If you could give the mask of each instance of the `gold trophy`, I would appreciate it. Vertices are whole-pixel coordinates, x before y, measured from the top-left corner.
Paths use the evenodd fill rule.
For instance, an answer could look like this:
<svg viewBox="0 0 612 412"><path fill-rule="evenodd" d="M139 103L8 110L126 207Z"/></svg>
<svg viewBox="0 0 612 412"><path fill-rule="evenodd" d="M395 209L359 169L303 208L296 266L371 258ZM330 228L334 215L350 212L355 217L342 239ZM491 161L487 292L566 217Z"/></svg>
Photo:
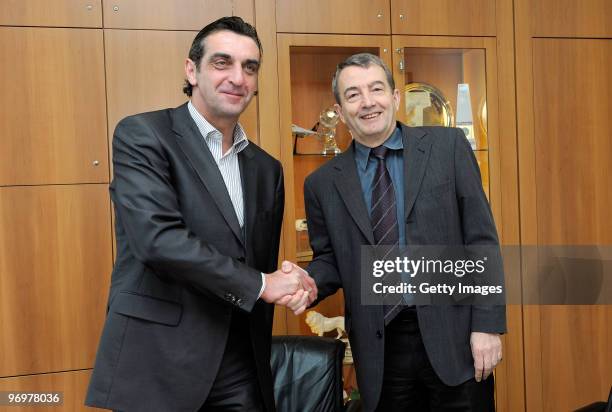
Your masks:
<svg viewBox="0 0 612 412"><path fill-rule="evenodd" d="M336 155L342 153L338 147L335 137L336 133L336 129L339 119L338 113L335 111L334 107L330 107L320 112L319 122L319 126L317 130L317 134L321 139L323 143L323 148L322 155L326 156L329 155Z"/></svg>

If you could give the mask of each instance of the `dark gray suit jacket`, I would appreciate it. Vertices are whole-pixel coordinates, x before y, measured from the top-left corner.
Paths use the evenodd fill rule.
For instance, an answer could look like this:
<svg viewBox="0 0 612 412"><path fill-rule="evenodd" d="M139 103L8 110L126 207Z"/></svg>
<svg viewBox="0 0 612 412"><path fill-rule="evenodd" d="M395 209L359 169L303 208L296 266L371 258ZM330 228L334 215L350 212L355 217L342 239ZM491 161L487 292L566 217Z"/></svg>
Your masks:
<svg viewBox="0 0 612 412"><path fill-rule="evenodd" d="M177 108L135 115L122 120L116 128L113 143L114 178L110 189L116 215L117 258L112 276L107 316L86 400L86 405L125 411L195 411L203 404L211 388L223 355L232 313L237 308L250 313L250 326L259 380L267 410L274 410L271 374L269 362L273 307L257 299L261 284L261 272L269 273L277 268L278 249L284 202L283 176L280 163L251 142L239 155L245 207L244 231L240 227L220 172L185 104Z"/></svg>
<svg viewBox="0 0 612 412"><path fill-rule="evenodd" d="M360 246L373 244L373 234L356 167L353 144L349 149L314 172L306 179L304 191L309 234L314 257L308 269L318 285L320 300L343 287L345 299L345 321L356 367L358 383L365 410L373 410L377 405L382 385L384 358L384 323L382 306L366 305L361 304L360 259ZM400 123L403 138L406 232L406 245L498 245L498 239L492 215L482 187L478 165L469 144L459 129L435 127L410 128ZM420 329L427 353L434 369L442 381L449 385L457 385L474 376L473 360L470 347L470 333L474 331L503 333L506 329L505 306L417 306Z"/></svg>

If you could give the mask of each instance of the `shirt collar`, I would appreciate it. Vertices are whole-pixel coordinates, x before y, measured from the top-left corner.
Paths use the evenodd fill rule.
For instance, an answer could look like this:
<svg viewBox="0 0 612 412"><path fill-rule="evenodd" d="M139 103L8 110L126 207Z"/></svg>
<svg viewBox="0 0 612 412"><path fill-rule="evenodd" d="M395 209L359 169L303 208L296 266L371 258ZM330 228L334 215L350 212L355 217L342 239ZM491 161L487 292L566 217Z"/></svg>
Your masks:
<svg viewBox="0 0 612 412"><path fill-rule="evenodd" d="M212 125L200 114L190 100L188 103L188 110L198 129L205 140L216 138L221 138L222 136L221 132ZM249 143L246 133L240 123L237 123L233 133L233 143L232 148L237 153L241 152Z"/></svg>
<svg viewBox="0 0 612 412"><path fill-rule="evenodd" d="M371 148L364 145L356 141L355 142L355 157L358 168L362 171L365 172L369 161ZM393 132L389 137L382 145L392 150L403 150L403 142L401 130L399 127L396 127Z"/></svg>

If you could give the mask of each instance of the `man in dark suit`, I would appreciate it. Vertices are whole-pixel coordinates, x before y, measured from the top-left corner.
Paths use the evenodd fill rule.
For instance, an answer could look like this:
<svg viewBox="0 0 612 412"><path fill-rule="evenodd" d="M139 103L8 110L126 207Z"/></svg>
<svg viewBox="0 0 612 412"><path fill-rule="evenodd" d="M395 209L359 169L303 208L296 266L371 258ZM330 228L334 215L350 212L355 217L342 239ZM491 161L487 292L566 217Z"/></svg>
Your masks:
<svg viewBox="0 0 612 412"><path fill-rule="evenodd" d="M192 98L188 103L176 108L130 116L118 123L113 140L114 178L110 189L115 208L117 256L112 276L107 317L86 399L86 405L123 411L274 411L274 404L269 358L274 302L282 298L297 310L312 299L317 290L309 279L296 272L285 274L276 270L284 200L283 177L280 163L248 140L237 120L257 91L257 78L261 57L261 45L254 28L237 17L221 18L205 27L195 38L185 63L186 81L184 92Z"/></svg>
<svg viewBox="0 0 612 412"><path fill-rule="evenodd" d="M340 286L344 290L346 324L356 368L359 389L365 411L462 410L494 410L492 370L501 359L502 348L499 335L506 329L505 306L455 305L368 305L361 301L361 271L360 254L362 245L395 245L409 249L418 245L461 245L463 249L475 245L490 245L499 251L498 239L492 215L481 184L479 169L469 144L461 131L453 128L428 127L410 128L396 121L395 114L399 107L400 96L389 70L377 56L365 53L352 56L338 66L332 85L341 119L348 127L354 139L348 150L321 167L306 179L304 191L309 234L314 257L307 270L317 283L320 298L333 294Z"/></svg>

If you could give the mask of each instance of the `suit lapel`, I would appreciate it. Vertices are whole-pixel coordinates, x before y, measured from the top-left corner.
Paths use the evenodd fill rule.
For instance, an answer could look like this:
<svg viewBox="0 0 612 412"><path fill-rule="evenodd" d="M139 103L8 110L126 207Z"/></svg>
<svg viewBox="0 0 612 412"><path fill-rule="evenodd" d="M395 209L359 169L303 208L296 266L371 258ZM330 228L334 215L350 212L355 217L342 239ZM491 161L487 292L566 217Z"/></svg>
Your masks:
<svg viewBox="0 0 612 412"><path fill-rule="evenodd" d="M374 244L373 234L370 219L364 199L355 161L354 156L354 143L349 146L347 151L339 156L338 161L334 167L338 172L335 177L334 183L350 215L370 244Z"/></svg>
<svg viewBox="0 0 612 412"><path fill-rule="evenodd" d="M405 217L408 217L414 205L425 172L428 159L430 154L431 140L427 138L427 134L422 129L410 128L402 124L401 126L402 130L404 151L403 153L404 169L404 186L405 184L404 203Z"/></svg>
<svg viewBox="0 0 612 412"><path fill-rule="evenodd" d="M186 103L172 112L173 120L173 130L176 134L178 143L182 150L213 199L218 209L224 218L231 230L244 246L244 241L236 214L220 171L196 125L190 115Z"/></svg>
<svg viewBox="0 0 612 412"><path fill-rule="evenodd" d="M238 157L243 191L244 211L244 231L245 243L248 243L252 234L253 225L255 221L255 217L257 212L257 202L258 180L258 163L253 160L253 151L251 146L249 143L244 150L239 153Z"/></svg>

